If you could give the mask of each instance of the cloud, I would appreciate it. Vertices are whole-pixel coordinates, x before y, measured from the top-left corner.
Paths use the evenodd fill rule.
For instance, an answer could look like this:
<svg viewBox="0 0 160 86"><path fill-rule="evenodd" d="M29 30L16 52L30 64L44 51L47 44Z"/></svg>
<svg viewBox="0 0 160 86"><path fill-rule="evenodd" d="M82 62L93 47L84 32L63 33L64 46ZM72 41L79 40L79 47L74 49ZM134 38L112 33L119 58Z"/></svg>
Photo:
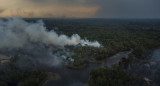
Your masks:
<svg viewBox="0 0 160 86"><path fill-rule="evenodd" d="M0 14L1 17L5 17L18 15L24 17L79 17L77 18L85 17L89 17L94 16L97 11L99 8L99 6L93 5L89 5L86 0L26 0L15 0L15 2L13 4L9 3L8 6L3 4L6 4L8 0L4 1L6 2L1 2L0 0L0 6L2 4L4 5L3 7L9 8L2 14Z"/></svg>
<svg viewBox="0 0 160 86"><path fill-rule="evenodd" d="M16 14L16 12L12 12L20 8L27 13L24 14L17 14L21 16L33 17L37 16L38 17L60 17L64 16L69 17L93 17L112 18L160 18L160 9L159 11L160 5L160 0L15 0L15 1L11 3L7 3L11 1L9 0L0 0L0 7L7 8L7 13L5 10L5 13L0 15L1 16L9 15L10 12L10 16ZM30 16L32 14L35 16Z"/></svg>
<svg viewBox="0 0 160 86"><path fill-rule="evenodd" d="M87 6L92 4L90 1L86 0L30 0L31 2L42 3L52 4L53 6L53 4L66 5L81 5L82 6L87 5Z"/></svg>
<svg viewBox="0 0 160 86"><path fill-rule="evenodd" d="M160 9L159 11L160 5L160 1L158 0L93 0L95 4L96 2L100 7L101 5L101 7L97 13L96 17L100 17L115 18L160 18Z"/></svg>
<svg viewBox="0 0 160 86"><path fill-rule="evenodd" d="M0 14L4 12L5 10L4 9L0 9Z"/></svg>
<svg viewBox="0 0 160 86"><path fill-rule="evenodd" d="M17 8L13 9L9 9L4 12L1 14L0 15L1 16L3 17L8 16L13 16L18 15L24 17L65 17L63 16L68 17L89 17L94 15L98 9L100 7L93 7L77 6L67 6L69 7L61 6L51 6L39 7L35 8L34 7L35 6L28 8L20 8L22 9ZM33 7L34 8L34 9L33 11Z"/></svg>

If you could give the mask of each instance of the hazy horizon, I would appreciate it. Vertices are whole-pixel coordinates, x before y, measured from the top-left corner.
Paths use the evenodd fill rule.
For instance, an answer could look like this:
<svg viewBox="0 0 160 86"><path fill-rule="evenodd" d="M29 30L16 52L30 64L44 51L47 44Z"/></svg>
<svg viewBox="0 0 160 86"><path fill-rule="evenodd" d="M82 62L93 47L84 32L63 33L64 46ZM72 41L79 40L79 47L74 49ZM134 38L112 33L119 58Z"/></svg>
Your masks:
<svg viewBox="0 0 160 86"><path fill-rule="evenodd" d="M0 0L0 17L6 17L19 16L27 18L103 18L122 19L155 19L160 18L160 9L159 11L160 5L160 1L158 0L113 0L13 0Z"/></svg>

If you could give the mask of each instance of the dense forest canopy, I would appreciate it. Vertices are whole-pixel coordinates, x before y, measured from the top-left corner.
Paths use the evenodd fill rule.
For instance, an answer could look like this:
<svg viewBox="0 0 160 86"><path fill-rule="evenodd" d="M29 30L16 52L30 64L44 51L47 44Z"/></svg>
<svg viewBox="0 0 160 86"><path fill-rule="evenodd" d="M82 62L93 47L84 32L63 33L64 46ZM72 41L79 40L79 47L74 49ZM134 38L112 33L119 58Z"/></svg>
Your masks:
<svg viewBox="0 0 160 86"><path fill-rule="evenodd" d="M139 62L148 59L147 55L151 54L150 50L160 47L160 20L130 20L102 19L41 19L44 20L44 24L48 30L48 31L53 30L57 32L59 34L65 34L69 36L73 34L78 34L84 39L88 39L92 41L93 41L97 40L102 46L98 48L96 47L84 46L86 47L76 46L65 46L65 48L70 49L68 50L74 54L71 55L74 60L73 62L68 62L67 68L68 67L74 70L75 69L82 69L88 66L89 63L100 63L104 61L119 52L128 51L132 50L133 52L129 55L128 59L122 59L118 65L119 66L112 69L112 68L105 67L96 69L92 71L91 70L89 81L88 80L89 86L149 86L143 78L143 76L141 76L135 75L128 71L129 66L131 62ZM0 70L0 86L34 86L38 86L47 79L48 75L44 70L34 69L36 70L24 70L17 68L16 62L15 58L18 58L18 56L14 56L10 61L9 64L9 68L3 69L2 67ZM154 77L154 81L159 84L160 83L156 80L159 80L160 73L157 70L155 74L158 77ZM38 19L25 19L26 21L30 22L34 22ZM69 57L66 58L69 59Z"/></svg>

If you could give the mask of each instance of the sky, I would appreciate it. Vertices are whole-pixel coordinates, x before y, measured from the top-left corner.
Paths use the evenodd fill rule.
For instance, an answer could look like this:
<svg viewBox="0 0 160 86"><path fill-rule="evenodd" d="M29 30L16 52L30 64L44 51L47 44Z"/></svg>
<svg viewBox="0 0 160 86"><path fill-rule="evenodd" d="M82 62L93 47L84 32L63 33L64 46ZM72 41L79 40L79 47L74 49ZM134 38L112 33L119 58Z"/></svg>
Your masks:
<svg viewBox="0 0 160 86"><path fill-rule="evenodd" d="M36 18L39 17L44 17L51 18L49 17L56 18L160 18L160 0L0 0L0 17L9 17L16 16Z"/></svg>

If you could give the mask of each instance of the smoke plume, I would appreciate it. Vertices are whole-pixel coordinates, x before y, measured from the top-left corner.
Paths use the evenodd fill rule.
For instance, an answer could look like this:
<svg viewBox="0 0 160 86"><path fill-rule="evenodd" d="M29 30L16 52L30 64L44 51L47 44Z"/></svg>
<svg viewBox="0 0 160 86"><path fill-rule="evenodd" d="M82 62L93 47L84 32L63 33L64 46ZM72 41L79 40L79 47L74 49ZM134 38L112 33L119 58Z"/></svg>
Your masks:
<svg viewBox="0 0 160 86"><path fill-rule="evenodd" d="M63 34L59 35L53 30L49 31L47 30L42 21L38 21L35 23L29 23L18 17L12 17L14 18L9 18L5 20L0 20L0 40L1 38L0 44L0 48L22 48L31 45L35 43L38 43L46 45L61 46L70 45L74 45L81 44L83 46L88 46L99 47L101 46L97 41L91 42L88 40L81 39L81 38L78 34L74 34L70 37L67 36Z"/></svg>

